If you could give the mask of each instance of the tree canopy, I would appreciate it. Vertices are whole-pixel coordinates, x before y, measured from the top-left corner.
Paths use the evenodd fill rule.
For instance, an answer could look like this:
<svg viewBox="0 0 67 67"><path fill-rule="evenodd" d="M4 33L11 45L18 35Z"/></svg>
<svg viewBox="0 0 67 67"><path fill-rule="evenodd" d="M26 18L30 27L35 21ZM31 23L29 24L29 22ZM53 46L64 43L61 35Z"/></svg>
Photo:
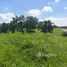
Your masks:
<svg viewBox="0 0 67 67"><path fill-rule="evenodd" d="M51 21L50 20L44 21L46 20L42 21L39 21L38 18L32 16L28 16L26 17L23 15L17 16L17 15L11 19L13 20L9 22L11 23L4 23L0 24L0 33L7 33L9 31L13 33L16 31L24 33L22 32L32 33L30 32L35 32L35 28L38 28L36 29L40 30L45 33L50 32L54 31L53 30L53 27L55 26L53 26Z"/></svg>

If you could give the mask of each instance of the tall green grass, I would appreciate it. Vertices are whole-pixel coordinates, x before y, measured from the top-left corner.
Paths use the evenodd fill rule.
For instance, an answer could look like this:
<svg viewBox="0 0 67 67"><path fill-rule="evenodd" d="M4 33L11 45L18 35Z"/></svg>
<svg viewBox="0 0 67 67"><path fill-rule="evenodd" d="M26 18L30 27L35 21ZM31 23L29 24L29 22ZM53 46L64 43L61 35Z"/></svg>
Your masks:
<svg viewBox="0 0 67 67"><path fill-rule="evenodd" d="M37 33L32 33L28 34L28 33L23 34L19 32L17 32L13 34L12 33L8 33L4 34L5 33L0 34L0 67L67 67L67 37L65 37L61 36L61 35L63 31L60 29L56 29L52 32L54 33L43 33L39 31L35 32Z"/></svg>

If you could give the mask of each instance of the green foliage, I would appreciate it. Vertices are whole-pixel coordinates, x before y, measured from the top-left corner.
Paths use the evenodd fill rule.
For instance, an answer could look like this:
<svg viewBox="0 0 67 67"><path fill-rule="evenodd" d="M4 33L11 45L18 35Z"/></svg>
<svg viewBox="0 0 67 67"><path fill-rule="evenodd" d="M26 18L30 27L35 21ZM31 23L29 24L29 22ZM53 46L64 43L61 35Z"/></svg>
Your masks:
<svg viewBox="0 0 67 67"><path fill-rule="evenodd" d="M8 29L8 24L4 23L2 23L2 25L0 27L0 32L5 33L7 33Z"/></svg>
<svg viewBox="0 0 67 67"><path fill-rule="evenodd" d="M41 26L42 26L41 30L43 30L41 31L45 33L50 32L50 34L53 30L52 22L49 20L47 21L43 21Z"/></svg>
<svg viewBox="0 0 67 67"><path fill-rule="evenodd" d="M47 33L45 34L41 32L38 30L36 30L36 33L32 33L28 34L30 33L23 34L20 32L13 33L13 34L9 32L10 33L3 34L5 33L0 33L0 67L67 67L67 51L66 53L67 49L67 38L62 36L61 37L62 30L60 29L54 29L53 33Z"/></svg>
<svg viewBox="0 0 67 67"><path fill-rule="evenodd" d="M14 19L10 22L9 26L9 30L12 31L13 34L16 30L20 32L23 32L23 26L24 28L23 24L24 26L25 17L22 15L18 16L20 17L16 16L12 18Z"/></svg>
<svg viewBox="0 0 67 67"><path fill-rule="evenodd" d="M34 33L36 28L38 28L38 30L40 30L45 33L50 32L50 34L53 30L53 26L51 21L50 20L44 21L40 22L42 21L38 22L40 21L35 17L31 16L26 17L23 15L19 15L21 16L16 16L11 19L13 20L9 22L11 23L4 23L0 24L0 33L7 33L8 31L12 31L10 32L15 33L17 30L17 32L21 32L24 33L25 32L30 33Z"/></svg>
<svg viewBox="0 0 67 67"><path fill-rule="evenodd" d="M33 32L33 31L36 27L37 22L38 24L38 19L37 18L32 16L28 16L26 19L26 21L24 25L26 29L26 32L31 33L29 32Z"/></svg>

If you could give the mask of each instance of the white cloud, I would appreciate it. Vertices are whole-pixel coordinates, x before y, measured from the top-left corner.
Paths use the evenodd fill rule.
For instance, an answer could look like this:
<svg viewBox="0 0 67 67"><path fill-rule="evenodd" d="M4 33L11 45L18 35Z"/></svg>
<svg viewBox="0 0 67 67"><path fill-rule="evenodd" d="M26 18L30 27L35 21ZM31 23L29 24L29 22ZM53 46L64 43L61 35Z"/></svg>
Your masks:
<svg viewBox="0 0 67 67"><path fill-rule="evenodd" d="M6 7L5 6L4 11L7 11L8 9L8 7Z"/></svg>
<svg viewBox="0 0 67 67"><path fill-rule="evenodd" d="M48 2L48 5L55 4L59 3L61 0L55 0L51 2Z"/></svg>
<svg viewBox="0 0 67 67"><path fill-rule="evenodd" d="M25 13L30 15L33 16L37 16L41 15L41 11L38 9L31 9L33 10L29 10L29 11Z"/></svg>
<svg viewBox="0 0 67 67"><path fill-rule="evenodd" d="M60 2L60 0L55 0L55 2L56 4Z"/></svg>
<svg viewBox="0 0 67 67"><path fill-rule="evenodd" d="M45 20L51 20L55 25L60 26L67 26L67 17L62 18L58 17L59 18L52 17L48 17L50 18L45 18ZM42 21L42 20L41 19L41 21Z"/></svg>
<svg viewBox="0 0 67 67"><path fill-rule="evenodd" d="M48 2L48 6L49 5L52 3Z"/></svg>
<svg viewBox="0 0 67 67"><path fill-rule="evenodd" d="M42 10L42 12L52 12L53 10L51 6L45 6Z"/></svg>
<svg viewBox="0 0 67 67"><path fill-rule="evenodd" d="M67 7L64 7L64 10L67 10Z"/></svg>
<svg viewBox="0 0 67 67"><path fill-rule="evenodd" d="M13 13L8 13L10 12L6 13L1 13L0 16L0 22L8 22L13 19L11 18L15 16Z"/></svg>
<svg viewBox="0 0 67 67"><path fill-rule="evenodd" d="M53 10L51 6L43 6L45 7L41 10L37 9L33 9L26 12L24 13L27 14L29 14L27 15L38 17L42 14L44 13L42 12L52 12ZM49 3L47 4L52 4L50 3Z"/></svg>

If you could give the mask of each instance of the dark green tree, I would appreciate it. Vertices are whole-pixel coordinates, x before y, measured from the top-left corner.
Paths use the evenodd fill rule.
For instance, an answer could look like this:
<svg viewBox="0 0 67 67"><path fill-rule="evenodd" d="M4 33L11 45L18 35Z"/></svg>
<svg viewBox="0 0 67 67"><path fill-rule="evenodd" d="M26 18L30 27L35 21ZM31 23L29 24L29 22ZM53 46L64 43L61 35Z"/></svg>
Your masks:
<svg viewBox="0 0 67 67"><path fill-rule="evenodd" d="M46 33L47 31L47 21L44 21L43 24L42 28L42 32Z"/></svg>
<svg viewBox="0 0 67 67"><path fill-rule="evenodd" d="M11 20L9 26L11 27L9 27L11 32L14 33L17 28L17 26L18 16L16 16L12 18L12 22Z"/></svg>
<svg viewBox="0 0 67 67"><path fill-rule="evenodd" d="M25 19L24 15L21 15L18 17L17 28L18 31L23 33L24 31L24 25Z"/></svg>
<svg viewBox="0 0 67 67"><path fill-rule="evenodd" d="M39 21L37 25L37 29L39 30L42 29L44 21L43 23L43 21Z"/></svg>
<svg viewBox="0 0 67 67"><path fill-rule="evenodd" d="M35 29L38 22L38 19L37 18L32 16L28 16L26 19L24 26L26 28L26 32L31 33L29 32L34 32L34 28Z"/></svg>
<svg viewBox="0 0 67 67"><path fill-rule="evenodd" d="M0 32L5 33L7 33L8 29L8 27L7 23L2 23L2 25L0 27Z"/></svg>
<svg viewBox="0 0 67 67"><path fill-rule="evenodd" d="M47 22L47 26L48 32L52 32L53 30L52 22L49 20Z"/></svg>
<svg viewBox="0 0 67 67"><path fill-rule="evenodd" d="M13 34L15 31L16 27L16 23L12 23L14 22L12 20L9 25L9 29Z"/></svg>
<svg viewBox="0 0 67 67"><path fill-rule="evenodd" d="M10 32L11 30L13 34L16 30L20 32L20 31L23 32L23 26L25 19L24 15L19 15L21 16L17 16L13 17L13 19L10 23Z"/></svg>
<svg viewBox="0 0 67 67"><path fill-rule="evenodd" d="M43 21L42 28L41 30L43 30L41 31L45 33L50 32L50 34L53 30L53 26L51 21L49 20L47 21Z"/></svg>

